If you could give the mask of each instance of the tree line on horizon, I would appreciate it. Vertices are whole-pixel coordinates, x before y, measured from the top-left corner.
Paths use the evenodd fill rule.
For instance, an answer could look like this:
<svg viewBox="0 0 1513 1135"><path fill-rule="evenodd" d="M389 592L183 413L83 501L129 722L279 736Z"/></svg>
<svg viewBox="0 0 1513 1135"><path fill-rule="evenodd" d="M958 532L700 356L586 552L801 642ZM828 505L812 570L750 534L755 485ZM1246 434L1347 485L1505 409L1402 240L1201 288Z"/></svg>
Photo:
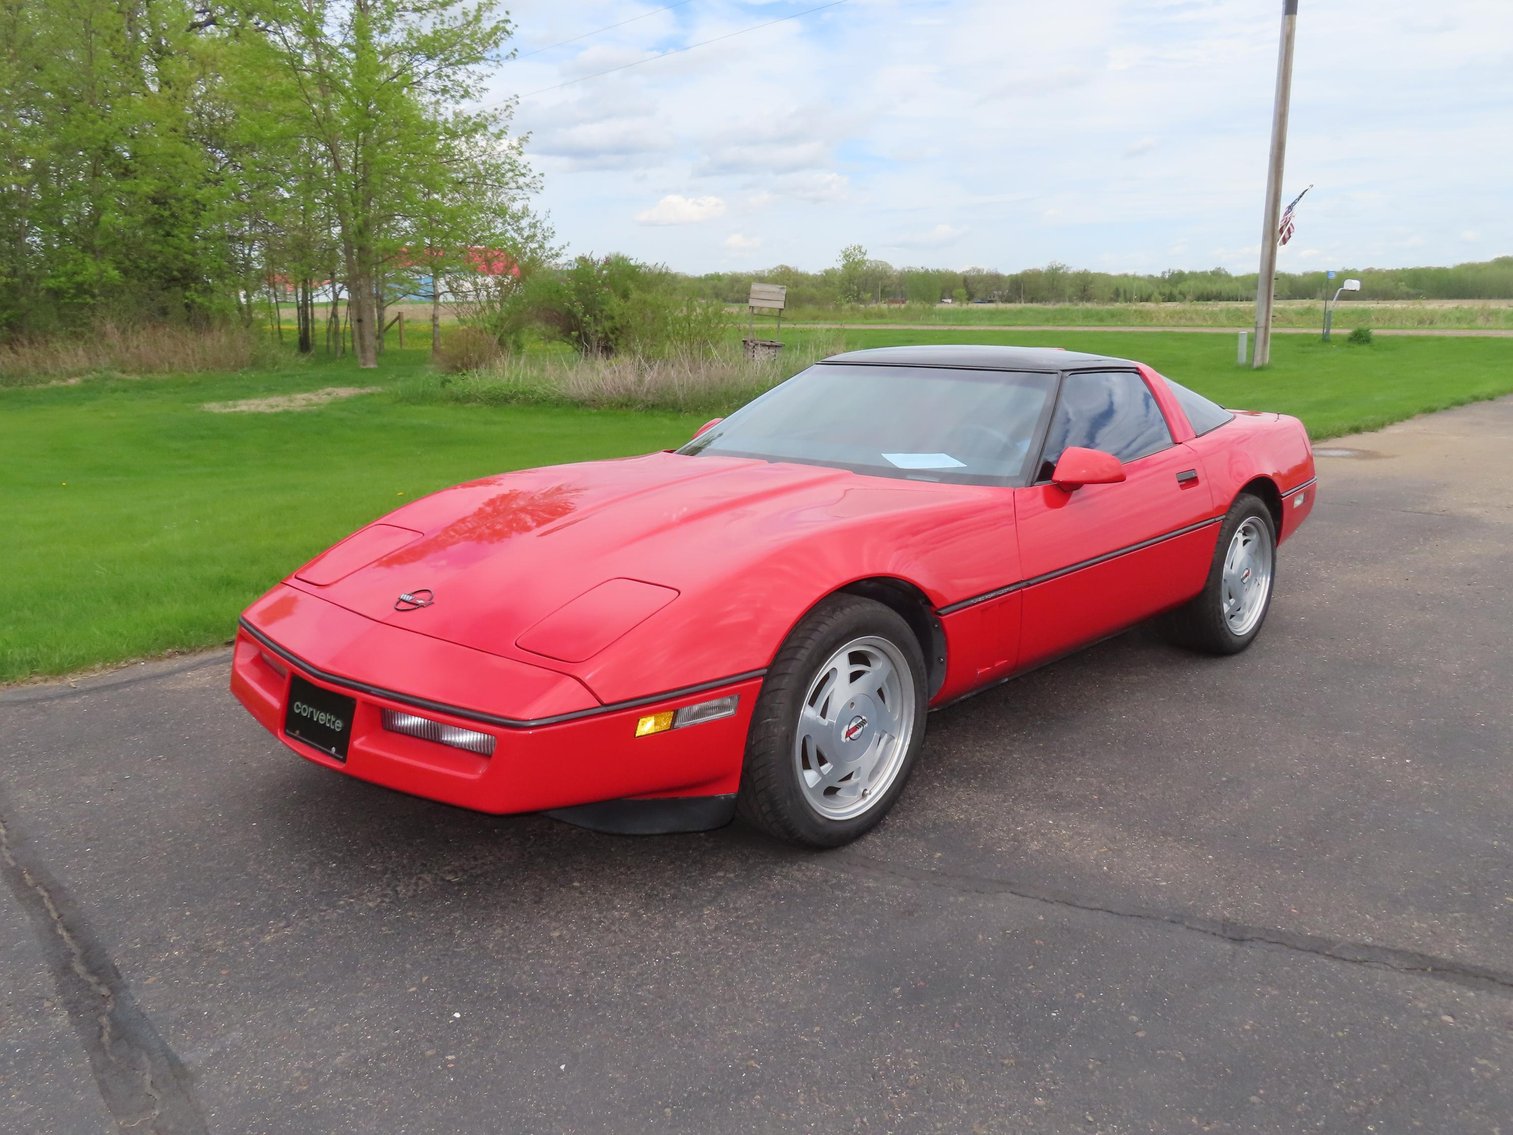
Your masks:
<svg viewBox="0 0 1513 1135"><path fill-rule="evenodd" d="M1103 305L1158 302L1254 302L1258 274L1234 274L1221 267L1200 271L1173 269L1151 274L1097 272L1056 263L1009 273L980 267L959 270L898 266L870 257L859 244L845 247L835 266L811 273L784 264L758 271L710 273L685 277L693 293L729 304L744 304L752 281L785 285L789 307L832 307L845 304L883 304L994 303ZM1321 299L1348 278L1361 278L1365 295L1374 300L1513 300L1513 255L1487 261L1463 263L1452 267L1344 268L1330 282L1325 270L1277 274L1277 300Z"/></svg>

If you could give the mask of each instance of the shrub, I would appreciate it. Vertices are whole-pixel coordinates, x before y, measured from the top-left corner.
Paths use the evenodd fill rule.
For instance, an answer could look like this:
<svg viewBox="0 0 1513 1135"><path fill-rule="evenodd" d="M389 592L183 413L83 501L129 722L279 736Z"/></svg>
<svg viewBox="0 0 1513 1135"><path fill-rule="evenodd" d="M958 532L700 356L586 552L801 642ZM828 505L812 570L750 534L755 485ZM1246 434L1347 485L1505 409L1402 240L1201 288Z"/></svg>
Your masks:
<svg viewBox="0 0 1513 1135"><path fill-rule="evenodd" d="M1373 334L1371 328L1361 327L1356 327L1350 334L1348 338L1349 343L1358 345L1365 344L1371 344L1373 340Z"/></svg>
<svg viewBox="0 0 1513 1135"><path fill-rule="evenodd" d="M727 336L731 325L729 316L723 305L716 301L666 292L641 291L633 293L618 305L623 334L618 349L642 358L686 358L690 356L713 356Z"/></svg>
<svg viewBox="0 0 1513 1135"><path fill-rule="evenodd" d="M497 361L504 352L496 336L484 328L475 326L461 326L450 330L442 339L439 351L434 356L435 366L444 373L455 374L482 369Z"/></svg>
<svg viewBox="0 0 1513 1135"><path fill-rule="evenodd" d="M600 258L581 256L565 269L536 272L499 303L484 312L477 325L485 327L501 342L517 340L526 328L534 327L550 338L570 343L581 356L606 358L629 354L642 358L669 358L683 354L711 353L726 336L730 323L724 307L717 299L693 295L665 268L647 265L618 254Z"/></svg>

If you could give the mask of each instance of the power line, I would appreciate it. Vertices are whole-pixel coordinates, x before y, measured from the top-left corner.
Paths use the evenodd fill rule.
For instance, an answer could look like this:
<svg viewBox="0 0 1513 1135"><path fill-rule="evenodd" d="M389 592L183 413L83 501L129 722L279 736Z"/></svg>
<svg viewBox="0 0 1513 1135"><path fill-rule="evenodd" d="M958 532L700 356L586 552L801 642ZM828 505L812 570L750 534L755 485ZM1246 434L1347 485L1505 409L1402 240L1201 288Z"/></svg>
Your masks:
<svg viewBox="0 0 1513 1135"><path fill-rule="evenodd" d="M846 3L846 0L830 0L830 2L706 40L672 49L650 57L573 79L551 86L526 93L518 97L527 98L621 71L736 37Z"/></svg>
<svg viewBox="0 0 1513 1135"><path fill-rule="evenodd" d="M577 42L649 17L656 14L685 6L693 0L679 0L677 2L631 18L567 39L555 42L522 54L517 54L513 58L517 60L526 58L558 47Z"/></svg>

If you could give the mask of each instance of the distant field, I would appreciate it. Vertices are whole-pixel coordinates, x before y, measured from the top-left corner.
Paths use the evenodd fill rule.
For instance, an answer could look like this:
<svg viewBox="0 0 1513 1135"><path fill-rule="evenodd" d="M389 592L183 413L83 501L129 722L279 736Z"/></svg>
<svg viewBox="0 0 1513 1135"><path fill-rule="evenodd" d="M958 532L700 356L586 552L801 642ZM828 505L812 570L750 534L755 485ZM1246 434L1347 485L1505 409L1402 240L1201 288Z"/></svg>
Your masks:
<svg viewBox="0 0 1513 1135"><path fill-rule="evenodd" d="M1246 329L1255 326L1254 300L1242 302L1187 303L1138 303L1109 305L991 304L939 305L916 304L831 308L804 308L785 313L785 321L852 324L915 323L960 326L1154 326ZM1345 299L1334 308L1334 328L1458 330L1513 330L1513 301L1401 301L1372 303ZM1322 329L1323 301L1283 301L1276 306L1273 323L1276 328Z"/></svg>
<svg viewBox="0 0 1513 1135"><path fill-rule="evenodd" d="M379 371L361 371L348 359L286 359L276 367L233 374L142 378L96 377L65 385L0 388L0 491L8 524L0 564L8 590L0 632L0 683L224 643L242 606L318 550L405 500L461 480L511 468L643 452L680 444L708 415L646 410L594 410L562 405L478 404L446 398L422 347L399 350L392 340ZM1281 410L1300 415L1317 438L1378 426L1423 412L1513 391L1513 343L1505 339L1385 338L1366 346L1288 335L1275 341L1273 365L1262 373L1237 366L1229 337L1162 332L1122 333L1094 329L1055 333L949 328L923 332L854 327L841 331L784 331L789 359L808 349L828 350L935 341L1018 342L1136 357L1230 406ZM211 413L204 405L375 385L381 390L299 412Z"/></svg>
<svg viewBox="0 0 1513 1135"><path fill-rule="evenodd" d="M1255 326L1254 299L1233 302L1090 304L920 304L795 308L784 313L784 327L796 323L839 323L846 324L919 323L958 326L1180 326L1243 329ZM1385 329L1513 330L1513 300L1360 301L1346 297L1335 308L1334 326L1348 331L1358 326ZM1274 327L1311 329L1322 328L1323 301L1280 301L1275 308ZM386 318L405 313L407 346L429 342L431 307L425 303L403 303L389 306ZM442 305L442 327L456 324L456 313L451 305ZM293 343L292 309L284 309L286 341ZM776 322L768 315L757 320L758 334L765 335ZM730 305L743 330L746 325L746 308ZM317 313L324 317L324 306L317 306Z"/></svg>

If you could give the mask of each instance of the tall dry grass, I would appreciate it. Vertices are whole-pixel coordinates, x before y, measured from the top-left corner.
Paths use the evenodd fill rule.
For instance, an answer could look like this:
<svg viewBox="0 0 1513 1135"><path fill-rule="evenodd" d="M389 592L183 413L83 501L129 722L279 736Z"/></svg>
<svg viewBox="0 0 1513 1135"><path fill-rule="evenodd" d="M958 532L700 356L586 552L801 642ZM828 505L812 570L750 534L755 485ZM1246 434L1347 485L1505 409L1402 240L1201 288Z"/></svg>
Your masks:
<svg viewBox="0 0 1513 1135"><path fill-rule="evenodd" d="M268 361L269 345L254 331L232 326L197 329L165 325L118 326L106 325L89 331L0 345L0 386L36 385L101 373L136 375L238 371Z"/></svg>
<svg viewBox="0 0 1513 1135"><path fill-rule="evenodd" d="M510 354L480 368L460 374L427 375L408 381L398 393L405 401L489 404L552 404L594 407L721 413L733 409L818 360L840 349L838 342L812 341L775 359L751 360L737 346L712 353L681 352L666 358L646 358L626 355L607 358Z"/></svg>

